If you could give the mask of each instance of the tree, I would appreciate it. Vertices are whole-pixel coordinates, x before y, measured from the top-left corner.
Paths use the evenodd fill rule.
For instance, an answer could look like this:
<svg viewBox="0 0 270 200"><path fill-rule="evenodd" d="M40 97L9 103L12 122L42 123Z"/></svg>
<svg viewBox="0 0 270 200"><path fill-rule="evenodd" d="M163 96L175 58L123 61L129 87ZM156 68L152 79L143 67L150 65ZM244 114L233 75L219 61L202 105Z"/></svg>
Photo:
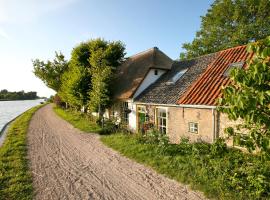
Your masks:
<svg viewBox="0 0 270 200"><path fill-rule="evenodd" d="M248 45L248 51L253 55L251 59L247 61L247 69L234 69L230 74L232 84L223 89L223 98L219 99L220 110L228 115L229 119L234 120L241 119L242 123L237 125L236 128L230 127L226 129L229 137L233 137L234 141L239 145L245 147L250 151L259 150L269 158L270 154L270 147L269 143L270 137L270 36L265 39Z"/></svg>
<svg viewBox="0 0 270 200"><path fill-rule="evenodd" d="M82 42L72 50L71 57L68 68L64 73L61 80L63 83L60 89L59 94L62 99L63 100L71 105L78 107L84 107L87 105L89 98L88 94L91 89L91 77L90 70L91 66L88 60L90 56L90 51L88 42Z"/></svg>
<svg viewBox="0 0 270 200"><path fill-rule="evenodd" d="M68 67L68 63L65 59L63 54L61 52L59 53L55 52L55 57L53 61L49 61L45 62L38 59L33 60L32 62L34 67L34 71L33 71L35 75L36 76L42 80L48 87L56 91L57 92L59 91L61 84L61 78L62 74L66 71Z"/></svg>
<svg viewBox="0 0 270 200"><path fill-rule="evenodd" d="M256 41L264 38L270 35L270 0L215 0L205 16L202 16L201 27L197 33L195 39L190 43L184 43L182 47L187 52L179 54L181 59L185 59L219 51L225 49L236 46L246 44L252 41Z"/></svg>
<svg viewBox="0 0 270 200"><path fill-rule="evenodd" d="M84 111L89 106L92 111L103 111L110 104L112 95L112 82L116 67L120 65L124 56L124 45L120 42L110 42L100 39L94 39L80 44L74 48L71 54L71 59L68 66L68 70L66 70L62 76L61 80L64 84L61 85L59 92L61 99L76 108L84 108Z"/></svg>
<svg viewBox="0 0 270 200"><path fill-rule="evenodd" d="M91 41L90 49L91 53L89 60L91 66L92 84L92 89L89 93L90 97L89 106L94 111L98 111L100 117L105 109L110 106L112 98L113 88L113 82L115 73L117 66L119 66L123 60L125 53L125 48L123 44L119 41L115 42L108 42L101 39Z"/></svg>

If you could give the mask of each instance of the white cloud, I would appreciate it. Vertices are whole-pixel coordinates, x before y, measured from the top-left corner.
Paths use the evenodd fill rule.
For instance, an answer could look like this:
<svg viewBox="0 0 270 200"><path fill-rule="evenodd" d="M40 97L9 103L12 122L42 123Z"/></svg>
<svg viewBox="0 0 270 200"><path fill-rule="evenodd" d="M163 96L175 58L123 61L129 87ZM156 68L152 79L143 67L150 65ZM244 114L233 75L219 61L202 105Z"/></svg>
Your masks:
<svg viewBox="0 0 270 200"><path fill-rule="evenodd" d="M0 24L13 23L15 24L22 23L32 22L36 20L41 16L51 11L53 11L69 5L73 3L78 0L0 0Z"/></svg>

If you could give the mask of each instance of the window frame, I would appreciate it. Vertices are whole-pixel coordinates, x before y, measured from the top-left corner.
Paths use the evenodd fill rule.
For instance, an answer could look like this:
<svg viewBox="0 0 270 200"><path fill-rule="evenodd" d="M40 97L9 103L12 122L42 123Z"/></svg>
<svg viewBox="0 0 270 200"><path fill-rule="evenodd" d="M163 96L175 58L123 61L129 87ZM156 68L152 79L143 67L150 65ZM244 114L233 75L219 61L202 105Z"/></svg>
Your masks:
<svg viewBox="0 0 270 200"><path fill-rule="evenodd" d="M168 130L167 132L168 128L168 113L167 108L161 107L157 107L156 110L156 121L157 129L163 134L167 134ZM160 115L160 113L165 113L165 116ZM163 112L160 112L160 110L163 110ZM165 119L165 124L164 122ZM165 133L164 131L165 128ZM160 123L161 121L161 125Z"/></svg>
<svg viewBox="0 0 270 200"><path fill-rule="evenodd" d="M121 117L123 121L125 124L129 124L129 113L125 111L128 109L129 109L129 104L128 106L129 102L123 101L121 107L122 105L122 117Z"/></svg>
<svg viewBox="0 0 270 200"><path fill-rule="evenodd" d="M188 132L195 134L199 134L199 123L197 122L189 122L188 125Z"/></svg>

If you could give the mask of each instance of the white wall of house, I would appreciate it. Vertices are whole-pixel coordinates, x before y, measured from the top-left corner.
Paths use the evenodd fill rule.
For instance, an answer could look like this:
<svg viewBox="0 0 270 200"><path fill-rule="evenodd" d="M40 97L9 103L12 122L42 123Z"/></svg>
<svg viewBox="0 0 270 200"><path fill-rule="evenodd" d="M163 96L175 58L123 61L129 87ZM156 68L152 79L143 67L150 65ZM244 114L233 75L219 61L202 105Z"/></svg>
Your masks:
<svg viewBox="0 0 270 200"><path fill-rule="evenodd" d="M131 111L129 114L129 128L130 130L135 132L136 130L137 123L136 110L136 104L133 102L131 100L128 104L129 108Z"/></svg>
<svg viewBox="0 0 270 200"><path fill-rule="evenodd" d="M150 69L148 73L143 81L140 85L136 92L135 93L133 97L134 98L135 98L141 93L148 87L153 83L162 75L166 72L166 70L156 69ZM155 70L158 73L156 74L155 75Z"/></svg>

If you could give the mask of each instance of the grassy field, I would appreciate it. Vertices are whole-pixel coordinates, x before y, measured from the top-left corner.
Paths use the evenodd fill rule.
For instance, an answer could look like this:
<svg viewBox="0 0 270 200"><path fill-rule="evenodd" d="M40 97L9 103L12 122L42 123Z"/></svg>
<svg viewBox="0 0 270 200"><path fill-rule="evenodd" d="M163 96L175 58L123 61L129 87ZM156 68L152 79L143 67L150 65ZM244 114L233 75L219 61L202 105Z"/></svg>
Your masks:
<svg viewBox="0 0 270 200"><path fill-rule="evenodd" d="M0 148L0 199L17 200L28 199L32 199L33 195L33 191L31 174L29 171L27 159L27 152L26 137L28 126L32 116L41 106L37 106L27 111L16 119L10 126L7 133L4 144Z"/></svg>
<svg viewBox="0 0 270 200"><path fill-rule="evenodd" d="M90 121L85 114L74 111L68 110L64 110L56 106L53 108L56 114L67 121L75 127L85 132L90 133L100 133L102 129L101 129L100 125L99 127L96 123Z"/></svg>

